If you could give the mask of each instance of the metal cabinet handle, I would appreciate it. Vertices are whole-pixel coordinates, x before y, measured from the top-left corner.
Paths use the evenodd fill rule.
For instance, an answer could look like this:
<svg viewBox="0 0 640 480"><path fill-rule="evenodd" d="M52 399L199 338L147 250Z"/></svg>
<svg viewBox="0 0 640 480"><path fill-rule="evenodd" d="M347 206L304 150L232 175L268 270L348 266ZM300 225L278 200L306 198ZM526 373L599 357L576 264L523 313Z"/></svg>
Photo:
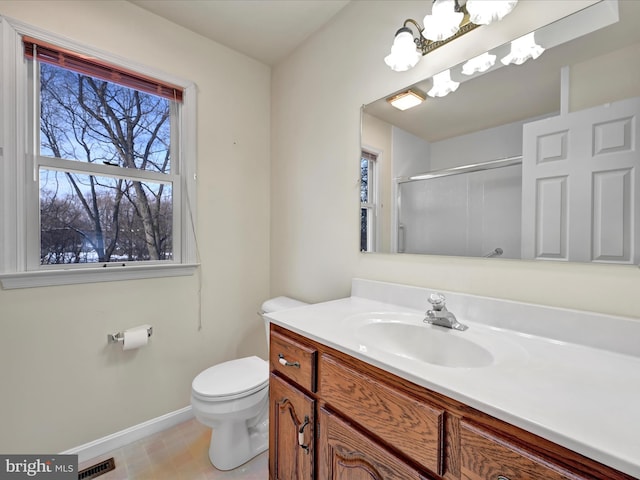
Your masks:
<svg viewBox="0 0 640 480"><path fill-rule="evenodd" d="M298 362L290 362L285 359L284 355L280 353L278 356L279 360L278 360L281 365L290 367L299 368L300 368L300 363Z"/></svg>
<svg viewBox="0 0 640 480"><path fill-rule="evenodd" d="M304 430L309 423L310 423L309 418L310 417L306 416L305 415L303 424L299 427L298 432L298 443L300 447L304 450L305 454L309 454L309 446L304 444Z"/></svg>

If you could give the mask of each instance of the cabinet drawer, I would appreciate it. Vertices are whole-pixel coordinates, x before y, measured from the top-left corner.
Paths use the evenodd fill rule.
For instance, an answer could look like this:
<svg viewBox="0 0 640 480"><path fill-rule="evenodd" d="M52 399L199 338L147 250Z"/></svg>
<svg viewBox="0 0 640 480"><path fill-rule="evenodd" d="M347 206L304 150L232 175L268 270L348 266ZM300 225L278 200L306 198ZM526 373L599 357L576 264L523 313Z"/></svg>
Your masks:
<svg viewBox="0 0 640 480"><path fill-rule="evenodd" d="M563 468L521 447L498 435L466 421L462 420L460 425L461 441L461 471L463 480L582 480L588 478Z"/></svg>
<svg viewBox="0 0 640 480"><path fill-rule="evenodd" d="M320 409L319 417L322 453L321 457L325 460L319 464L319 478L326 480L353 478L363 478L375 480L430 480L431 478L424 475L413 467L407 464L366 436L356 430L349 424L325 409Z"/></svg>
<svg viewBox="0 0 640 480"><path fill-rule="evenodd" d="M436 474L441 474L442 459L443 427L444 410L417 399L384 384L376 381L344 365L330 356L323 354L320 358L320 394L325 402L390 446Z"/></svg>
<svg viewBox="0 0 640 480"><path fill-rule="evenodd" d="M316 366L317 350L314 348L296 341L288 337L272 331L270 337L270 367L271 371L277 371L303 388L311 392L316 392Z"/></svg>

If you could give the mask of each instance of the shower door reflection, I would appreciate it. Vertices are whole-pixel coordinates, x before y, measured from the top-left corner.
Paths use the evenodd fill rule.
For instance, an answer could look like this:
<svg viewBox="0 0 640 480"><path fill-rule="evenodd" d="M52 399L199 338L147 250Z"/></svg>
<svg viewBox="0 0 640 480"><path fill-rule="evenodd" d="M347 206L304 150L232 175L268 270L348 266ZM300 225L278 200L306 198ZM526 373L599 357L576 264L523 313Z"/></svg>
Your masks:
<svg viewBox="0 0 640 480"><path fill-rule="evenodd" d="M397 243L399 253L410 253L464 256L500 256L506 258L521 258L521 195L522 165L511 165L498 168L417 180L407 180L398 182Z"/></svg>

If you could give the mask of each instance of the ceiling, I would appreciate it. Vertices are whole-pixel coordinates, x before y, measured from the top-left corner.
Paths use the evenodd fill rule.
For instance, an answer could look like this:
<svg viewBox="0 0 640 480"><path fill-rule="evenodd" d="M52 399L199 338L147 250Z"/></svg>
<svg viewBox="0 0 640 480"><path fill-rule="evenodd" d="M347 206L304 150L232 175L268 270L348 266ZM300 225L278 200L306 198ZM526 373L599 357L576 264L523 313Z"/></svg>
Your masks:
<svg viewBox="0 0 640 480"><path fill-rule="evenodd" d="M219 43L268 65L273 66L286 57L315 32L322 28L329 20L348 4L350 0L128 0L133 4Z"/></svg>

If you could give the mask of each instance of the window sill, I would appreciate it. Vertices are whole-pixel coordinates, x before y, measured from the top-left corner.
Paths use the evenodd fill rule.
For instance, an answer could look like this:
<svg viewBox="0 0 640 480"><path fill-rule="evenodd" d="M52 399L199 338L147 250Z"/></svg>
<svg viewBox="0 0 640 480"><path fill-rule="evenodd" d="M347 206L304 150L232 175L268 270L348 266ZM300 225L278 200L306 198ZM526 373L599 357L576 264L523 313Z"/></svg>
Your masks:
<svg viewBox="0 0 640 480"><path fill-rule="evenodd" d="M171 265L156 265L116 267L105 268L101 267L91 268L45 270L40 271L0 274L0 281L4 290L14 289L90 283L141 279L193 275L199 264L173 264Z"/></svg>

